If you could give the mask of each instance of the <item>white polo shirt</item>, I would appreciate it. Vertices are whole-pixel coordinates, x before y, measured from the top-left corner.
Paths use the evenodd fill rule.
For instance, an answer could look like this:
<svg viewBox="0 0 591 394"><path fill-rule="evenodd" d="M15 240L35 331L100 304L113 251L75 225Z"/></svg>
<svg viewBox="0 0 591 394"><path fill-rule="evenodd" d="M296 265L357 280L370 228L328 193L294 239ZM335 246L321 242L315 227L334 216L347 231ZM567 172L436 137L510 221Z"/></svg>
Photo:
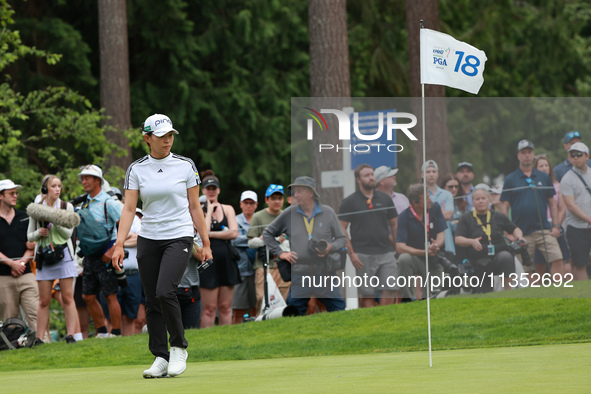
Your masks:
<svg viewBox="0 0 591 394"><path fill-rule="evenodd" d="M139 237L155 240L165 240L188 236L193 237L193 223L190 215L187 194L187 189L194 187L201 183L196 167L191 159L172 153L162 159L156 159L148 155L132 163L127 170L124 189L138 190L143 203L142 209L143 215Z"/></svg>

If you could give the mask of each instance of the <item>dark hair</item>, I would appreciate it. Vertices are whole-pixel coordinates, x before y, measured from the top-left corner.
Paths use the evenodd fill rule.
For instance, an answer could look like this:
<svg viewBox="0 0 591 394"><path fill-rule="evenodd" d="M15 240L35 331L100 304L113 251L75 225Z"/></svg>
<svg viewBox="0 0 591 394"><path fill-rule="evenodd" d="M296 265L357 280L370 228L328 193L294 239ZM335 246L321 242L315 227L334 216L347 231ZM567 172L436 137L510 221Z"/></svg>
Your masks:
<svg viewBox="0 0 591 394"><path fill-rule="evenodd" d="M371 165L367 164L359 164L355 169L354 171L355 179L359 179L360 175L360 171L365 168L371 168L373 171L373 167Z"/></svg>
<svg viewBox="0 0 591 394"><path fill-rule="evenodd" d="M417 202L421 199L419 198L424 195L424 193L423 184L417 183L418 184L413 184L408 187L407 193L407 197L411 203L413 202Z"/></svg>
<svg viewBox="0 0 591 394"><path fill-rule="evenodd" d="M454 198L454 203L462 213L465 213L468 203L463 197L465 196L462 186L461 188L461 183L458 178L453 174L449 173L443 177L440 183L440 188L444 189L448 182L455 179L458 183L458 189L457 194Z"/></svg>

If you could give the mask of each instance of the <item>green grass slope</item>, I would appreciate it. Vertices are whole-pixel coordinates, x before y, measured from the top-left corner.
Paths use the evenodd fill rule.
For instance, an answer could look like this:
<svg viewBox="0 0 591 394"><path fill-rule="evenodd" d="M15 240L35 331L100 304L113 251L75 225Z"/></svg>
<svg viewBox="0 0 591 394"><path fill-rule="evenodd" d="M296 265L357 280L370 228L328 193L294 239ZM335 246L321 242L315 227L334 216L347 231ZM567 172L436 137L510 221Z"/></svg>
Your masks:
<svg viewBox="0 0 591 394"><path fill-rule="evenodd" d="M407 304L293 318L288 318L201 330L188 330L186 334L189 344L189 362L339 355L396 352L423 351L428 349L426 301ZM463 349L591 342L591 301L585 298L494 298L445 298L431 301L432 342L434 350ZM148 335L139 335L131 337L87 340L69 346L64 343L47 344L30 349L0 352L0 372L7 371L135 365L149 365L153 359L147 348ZM533 289L536 296L551 296L557 289ZM531 289L515 290L513 294L526 293ZM591 281L582 286L591 289Z"/></svg>

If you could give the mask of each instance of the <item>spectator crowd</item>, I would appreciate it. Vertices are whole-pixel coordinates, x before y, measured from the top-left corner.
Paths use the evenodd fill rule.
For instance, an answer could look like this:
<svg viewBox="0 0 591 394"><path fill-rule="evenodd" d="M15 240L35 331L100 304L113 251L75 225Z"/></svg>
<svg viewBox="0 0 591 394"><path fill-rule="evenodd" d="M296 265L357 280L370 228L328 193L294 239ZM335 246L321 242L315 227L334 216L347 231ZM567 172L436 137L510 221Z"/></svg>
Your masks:
<svg viewBox="0 0 591 394"><path fill-rule="evenodd" d="M266 312L272 303L294 307L300 315L345 309L343 288L329 286L325 279L343 275L347 255L358 278L375 278L376 287L367 281L356 287L360 308L424 299L431 292L458 291L493 292L494 282L469 289L428 288L428 276L489 275L506 278L502 283L505 290L538 283L545 273L556 283L568 277L587 281L591 248L591 179L589 151L578 131L570 131L562 139L567 159L553 167L545 154L536 155L534 142L522 139L516 147L517 168L498 185L476 184L473 165L467 161L458 163L455 174L440 174L437 162L427 159L422 168L424 176L403 193L397 189L396 168L361 164L353 171L358 190L343 199L337 211L321 202L314 178L300 177L287 186L270 183L261 199L252 189L241 192L238 215L229 201L222 203L221 182L210 169L200 175L202 192L200 200L211 242L213 263L204 268L201 237L195 232L191 257L176 291L184 329L241 323ZM99 165L86 165L80 168L79 179L86 194L69 202L62 201L62 181L55 175L43 176L37 198L23 211L15 209L22 186L9 179L0 180L0 321L21 315L37 335L36 345L51 341L49 326L51 300L55 298L64 309L67 344L89 337L106 338L141 333L146 323L146 302L137 259L137 245L144 212L138 208L124 243L125 257L121 273L110 265L125 196L106 181ZM108 242L97 247L88 232L104 233ZM419 285L388 279L413 276L423 278ZM508 280L519 271L526 282ZM88 333L91 321L96 332Z"/></svg>

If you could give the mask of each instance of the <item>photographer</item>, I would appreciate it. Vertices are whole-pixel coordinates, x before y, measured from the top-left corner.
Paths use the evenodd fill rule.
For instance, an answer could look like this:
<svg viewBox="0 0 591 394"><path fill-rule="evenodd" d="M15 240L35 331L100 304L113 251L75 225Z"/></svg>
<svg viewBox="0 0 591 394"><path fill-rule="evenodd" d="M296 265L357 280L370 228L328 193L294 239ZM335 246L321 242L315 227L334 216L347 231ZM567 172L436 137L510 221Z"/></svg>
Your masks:
<svg viewBox="0 0 591 394"><path fill-rule="evenodd" d="M475 275L480 277L483 273L501 275L506 277L515 272L515 264L513 255L509 251L503 236L503 231L511 234L519 241L523 236L522 231L503 214L489 209L489 187L484 184L480 184L475 187L472 195L473 197L474 211L465 214L461 217L457 226L455 240L457 246L466 247L466 256L474 267ZM475 292L487 292L492 290L490 281L484 281L479 289L474 289ZM505 289L510 289L509 279L505 283Z"/></svg>
<svg viewBox="0 0 591 394"><path fill-rule="evenodd" d="M308 286L303 277L312 278L312 284L321 282L319 278L327 278L335 274L336 269L340 269L340 263L336 263L333 258L345 245L346 239L335 213L330 207L319 203L315 179L308 177L298 177L293 184L288 186L297 205L290 206L274 221L263 231L263 238L270 252L291 263L292 267L292 283L287 300L287 304L296 307L301 315L305 315L308 307L308 302L311 296L317 297L326 307L329 312L344 310L345 303L340 294L340 288L331 289L325 285L315 286ZM285 233L291 244L291 252L283 252L275 237Z"/></svg>
<svg viewBox="0 0 591 394"><path fill-rule="evenodd" d="M441 276L443 269L436 254L444 247L445 241L444 230L448 228L439 203L432 203L431 198L427 195L426 202L422 184L413 184L408 189L407 196L411 204L409 208L404 211L399 215L396 243L396 249L401 254L398 259L399 275L406 280L406 285L401 286L402 303L414 300L413 287L414 282L411 281L411 277L419 275L422 279L423 298L427 296L426 289L427 272L425 258L425 226L427 226L427 235L429 242L428 250L429 260L429 272L431 276ZM427 203L427 219L424 218L424 203Z"/></svg>

